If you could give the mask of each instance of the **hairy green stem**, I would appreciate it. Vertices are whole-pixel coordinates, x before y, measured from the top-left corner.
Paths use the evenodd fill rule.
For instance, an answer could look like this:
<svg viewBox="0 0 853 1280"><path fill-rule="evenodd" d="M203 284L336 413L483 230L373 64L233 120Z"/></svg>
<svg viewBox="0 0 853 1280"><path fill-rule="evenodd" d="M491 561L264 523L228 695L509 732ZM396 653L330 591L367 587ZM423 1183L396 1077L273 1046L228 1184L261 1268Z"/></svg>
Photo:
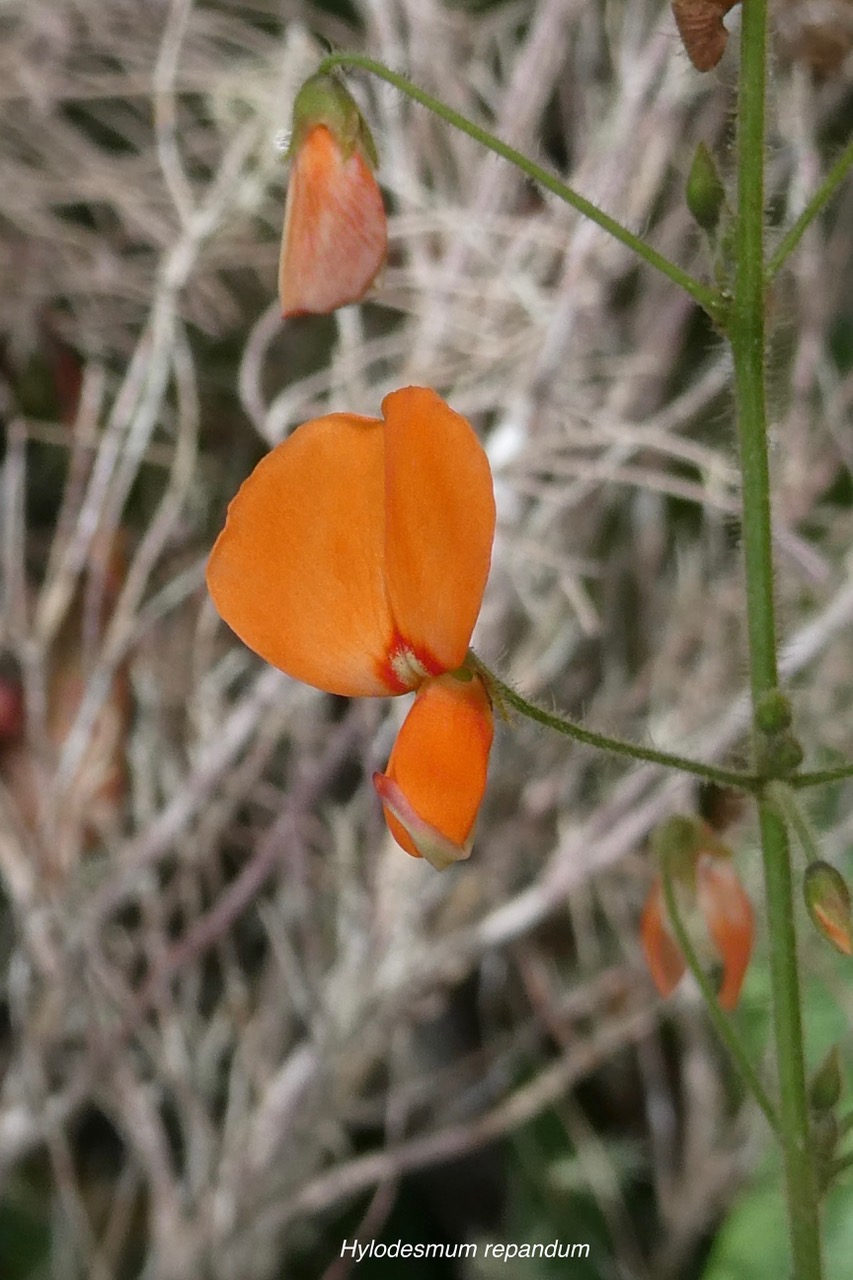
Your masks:
<svg viewBox="0 0 853 1280"><path fill-rule="evenodd" d="M753 1066L733 1023L727 1018L720 1005L715 992L696 954L678 909L677 897L671 871L662 858L661 874L665 901L670 922L680 949L688 968L700 989L711 1020L720 1038L730 1054L745 1083L763 1112L772 1130L779 1135L779 1120L772 1102Z"/></svg>
<svg viewBox="0 0 853 1280"><path fill-rule="evenodd" d="M706 781L747 792L756 791L760 783L755 775L725 769L673 753L658 750L596 732L571 720L548 712L528 701L490 671L473 652L469 658L482 675L497 704L509 707L540 724L586 745L626 757L638 762L650 763L691 774Z"/></svg>
<svg viewBox="0 0 853 1280"><path fill-rule="evenodd" d="M738 156L738 195L735 234L735 286L728 330L733 356L742 480L742 530L746 575L747 623L753 708L778 682L765 389L765 329L764 212L765 114L767 51L767 0L748 0L742 5L741 58L737 116ZM822 1268L817 1182L811 1153L790 849L786 824L768 799L759 799L759 820L765 877L774 1027L779 1081L780 1117L793 1271L796 1280L821 1280Z"/></svg>
<svg viewBox="0 0 853 1280"><path fill-rule="evenodd" d="M792 775L788 782L793 789L804 789L849 779L853 776L853 763L849 762L826 770L808 772L802 772Z"/></svg>
<svg viewBox="0 0 853 1280"><path fill-rule="evenodd" d="M357 67L391 84L403 94L507 161L527 176L599 226L644 261L662 273L691 296L718 324L724 312L723 299L717 291L697 280L606 213L541 166L447 105L413 84L410 80L368 56L355 53L341 52L327 56L317 69L318 73L328 72L336 67Z"/></svg>
<svg viewBox="0 0 853 1280"><path fill-rule="evenodd" d="M767 786L765 793L768 799L776 808L780 815L794 832L809 863L820 861L821 857L814 834L807 819L790 787L783 782L773 782Z"/></svg>
<svg viewBox="0 0 853 1280"><path fill-rule="evenodd" d="M768 261L765 274L769 283L798 245L807 229L831 199L853 168L853 141L850 141L800 214L785 234Z"/></svg>

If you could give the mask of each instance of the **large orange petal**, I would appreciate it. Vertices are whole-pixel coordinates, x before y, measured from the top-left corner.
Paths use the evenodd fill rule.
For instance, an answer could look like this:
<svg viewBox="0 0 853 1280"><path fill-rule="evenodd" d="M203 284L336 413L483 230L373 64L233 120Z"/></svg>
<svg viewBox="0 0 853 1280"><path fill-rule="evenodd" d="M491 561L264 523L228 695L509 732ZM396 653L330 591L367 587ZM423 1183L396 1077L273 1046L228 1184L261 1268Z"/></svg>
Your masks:
<svg viewBox="0 0 853 1280"><path fill-rule="evenodd" d="M279 273L280 302L284 317L306 313L325 313L362 298L369 289L384 262L387 250L387 224L383 201L370 165L358 149L345 156L340 144L325 125L315 125L299 145L293 163L287 194Z"/></svg>
<svg viewBox="0 0 853 1280"><path fill-rule="evenodd" d="M261 461L230 504L226 525L214 546L207 569L208 588L220 614L247 645L267 661L300 680L327 691L350 696L396 694L402 686L383 675L394 632L384 585L384 428L379 420L335 413L303 425Z"/></svg>
<svg viewBox="0 0 853 1280"><path fill-rule="evenodd" d="M703 918L724 965L723 983L719 993L720 1005L727 1010L735 1007L750 960L754 937L754 915L751 903L730 860L717 858L704 854L699 857L697 864L697 898Z"/></svg>
<svg viewBox="0 0 853 1280"><path fill-rule="evenodd" d="M391 753L386 774L375 774L374 782L383 804L389 829L402 848L415 857L424 857L439 869L470 855L477 814L485 791L489 754L493 736L493 716L488 696L479 676L464 682L450 675L426 681L420 688Z"/></svg>
<svg viewBox="0 0 853 1280"><path fill-rule="evenodd" d="M398 630L431 673L455 670L464 661L488 576L495 525L495 507L492 478L487 457L469 423L428 388L408 387L386 395L381 408L386 420L386 578L392 614Z"/></svg>
<svg viewBox="0 0 853 1280"><path fill-rule="evenodd" d="M643 912L641 924L641 941L646 960L656 987L661 996L666 998L675 990L686 969L685 962L675 940L670 935L665 916L665 906L661 881L657 876L649 893Z"/></svg>

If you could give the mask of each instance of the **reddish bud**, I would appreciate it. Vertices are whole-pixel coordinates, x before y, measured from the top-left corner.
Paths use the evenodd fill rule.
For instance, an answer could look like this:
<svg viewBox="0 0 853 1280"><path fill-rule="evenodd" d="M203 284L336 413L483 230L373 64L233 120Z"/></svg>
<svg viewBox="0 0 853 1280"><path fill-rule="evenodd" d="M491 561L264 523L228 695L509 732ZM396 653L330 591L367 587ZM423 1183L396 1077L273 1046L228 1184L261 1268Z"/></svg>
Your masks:
<svg viewBox="0 0 853 1280"><path fill-rule="evenodd" d="M751 904L732 864L730 852L700 819L677 817L671 819L656 831L653 841L666 873L672 877L682 919L695 949L703 957L710 953L723 963L723 979L718 998L723 1008L730 1009L736 1005L751 955L754 936L754 917ZM658 876L652 886L643 914L640 939L657 990L665 997L674 990L684 973L686 965L666 911L662 877Z"/></svg>
<svg viewBox="0 0 853 1280"><path fill-rule="evenodd" d="M372 169L376 162L375 146L357 104L342 84L331 75L313 76L302 88L294 106L291 152L293 163L287 194L279 273L279 288L282 313L285 317L308 313L323 314L361 299L371 287L384 262L387 250L387 224L383 201Z"/></svg>

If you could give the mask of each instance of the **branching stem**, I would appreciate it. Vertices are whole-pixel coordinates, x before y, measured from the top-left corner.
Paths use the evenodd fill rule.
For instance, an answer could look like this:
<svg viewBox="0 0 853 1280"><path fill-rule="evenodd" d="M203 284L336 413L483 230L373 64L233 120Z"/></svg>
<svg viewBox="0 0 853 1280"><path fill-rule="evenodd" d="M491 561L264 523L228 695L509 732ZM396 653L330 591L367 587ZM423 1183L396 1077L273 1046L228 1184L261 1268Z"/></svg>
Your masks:
<svg viewBox="0 0 853 1280"><path fill-rule="evenodd" d="M765 388L765 308L764 229L765 109L768 42L767 0L750 0L742 6L741 59L737 116L737 207L734 243L736 267L734 294L728 329L733 356L742 480L742 530L746 576L747 624L753 709L778 685L778 675ZM797 1280L821 1280L822 1268L817 1183L811 1150L790 848L786 823L769 799L761 798L758 805L770 950L770 969L780 1100L780 1129L784 1160L793 1273Z"/></svg>
<svg viewBox="0 0 853 1280"><path fill-rule="evenodd" d="M639 258L659 271L691 296L716 323L720 322L725 309L724 300L716 290L696 279L616 220L537 163L417 86L405 77L366 55L341 51L327 56L318 67L318 73L331 71L336 67L357 67L392 85L406 96L510 163L532 180L589 219L629 249Z"/></svg>

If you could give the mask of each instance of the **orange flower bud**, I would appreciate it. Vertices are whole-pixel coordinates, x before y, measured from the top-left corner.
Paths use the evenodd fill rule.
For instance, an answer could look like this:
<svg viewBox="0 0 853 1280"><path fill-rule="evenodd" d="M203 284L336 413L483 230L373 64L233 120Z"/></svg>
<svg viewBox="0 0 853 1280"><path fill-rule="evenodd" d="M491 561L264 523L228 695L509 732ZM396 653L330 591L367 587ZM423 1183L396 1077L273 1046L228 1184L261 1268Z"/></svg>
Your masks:
<svg viewBox="0 0 853 1280"><path fill-rule="evenodd" d="M813 923L820 933L838 950L848 956L853 954L853 918L851 914L851 898L849 889L840 872L829 863L818 861L810 864L805 873L803 888L806 905Z"/></svg>
<svg viewBox="0 0 853 1280"><path fill-rule="evenodd" d="M293 164L288 187L279 271L279 289L282 313L286 317L307 313L322 314L361 299L370 289L385 260L387 249L387 222L382 198L373 171L377 159L373 142L357 104L340 81L331 75L319 74L306 82L295 100L291 149Z"/></svg>
<svg viewBox="0 0 853 1280"><path fill-rule="evenodd" d="M730 852L700 819L672 818L656 835L654 843L668 873L672 876L683 921L695 949L703 958L709 951L723 963L723 978L719 996L721 1006L729 1010L736 1005L751 955L754 935L754 918L751 904L732 864ZM666 911L662 879L659 874L652 885L642 917L641 942L655 984L662 997L670 995L684 974L686 965Z"/></svg>

